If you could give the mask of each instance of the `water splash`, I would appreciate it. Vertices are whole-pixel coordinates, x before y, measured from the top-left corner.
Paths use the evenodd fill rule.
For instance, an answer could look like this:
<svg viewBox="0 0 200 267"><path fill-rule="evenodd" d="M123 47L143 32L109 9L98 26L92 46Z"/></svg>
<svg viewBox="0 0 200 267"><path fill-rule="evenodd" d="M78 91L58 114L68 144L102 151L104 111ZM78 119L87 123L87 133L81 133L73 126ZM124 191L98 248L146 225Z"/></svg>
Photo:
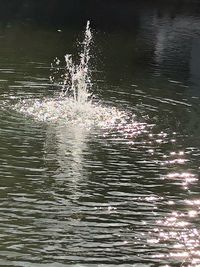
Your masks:
<svg viewBox="0 0 200 267"><path fill-rule="evenodd" d="M91 97L91 93L89 91L90 88L91 90L90 68L89 70L90 50L90 46L92 39L92 34L89 26L90 22L88 20L85 32L85 37L83 43L83 48L79 56L80 60L79 64L76 64L73 62L72 55L68 54L65 55L65 62L66 62L64 78L64 82L62 90L63 94L64 95L69 94L67 93L72 92L74 101L79 103L84 103L88 101Z"/></svg>
<svg viewBox="0 0 200 267"><path fill-rule="evenodd" d="M91 52L90 54L92 39L92 33L90 27L90 23L88 20L84 36L84 40L81 44L81 50L78 56L78 62L73 59L72 55L66 54L65 57L65 66L61 67L61 62L57 57L55 61L54 74L49 78L56 85L57 79L62 81L59 84L59 91L57 91L53 97L48 97L36 99L24 99L17 102L13 108L17 111L38 121L66 124L77 124L85 127L89 127L93 125L108 128L135 128L137 126L132 113L128 115L126 111L114 107L106 106L94 100L92 90L91 73L90 64Z"/></svg>

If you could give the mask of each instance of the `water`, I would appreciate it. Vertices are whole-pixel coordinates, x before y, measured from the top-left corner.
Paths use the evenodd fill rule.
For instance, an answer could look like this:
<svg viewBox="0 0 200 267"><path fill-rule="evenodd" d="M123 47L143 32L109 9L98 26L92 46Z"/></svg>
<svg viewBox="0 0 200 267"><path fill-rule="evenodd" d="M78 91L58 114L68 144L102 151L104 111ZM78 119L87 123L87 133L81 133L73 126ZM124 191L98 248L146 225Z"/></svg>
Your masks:
<svg viewBox="0 0 200 267"><path fill-rule="evenodd" d="M134 114L128 114L124 111L120 111L115 107L108 107L104 106L98 102L93 100L92 89L91 72L89 64L90 56L90 50L92 39L92 35L90 27L90 22L88 21L86 26L83 43L81 43L82 49L79 55L77 64L70 53L65 55L65 66L62 66L58 58L54 59L55 64L52 64L50 80L57 89L53 97L49 98L50 97L32 99L28 98L20 99L16 97L12 96L11 99L3 103L4 109L13 109L17 112L30 117L35 120L45 122L50 122L64 126L67 124L74 125L81 127L99 126L109 128L113 127L118 128L122 127L126 129L131 127L130 123L137 128L139 124L133 121ZM144 129L144 124L139 127ZM16 104L14 100L14 99L16 99Z"/></svg>
<svg viewBox="0 0 200 267"><path fill-rule="evenodd" d="M200 265L199 246L199 210L200 206L199 191L199 72L199 32L200 18L198 13L199 3L178 3L162 7L155 3L120 1L114 4L95 1L95 8L89 0L81 10L81 18L77 8L69 2L68 17L64 24L64 2L60 5L58 15L50 12L50 6L46 7L28 0L28 4L21 5L20 9L15 8L16 19L4 11L6 17L0 27L0 54L1 58L0 75L1 100L0 109L0 148L1 152L0 177L0 219L0 266L126 266L196 266ZM73 54L74 65L78 66L80 51L75 44L85 38L83 30L89 17L94 38L91 48L87 75L81 87L67 87L69 83L60 84L49 80L51 65L55 57L62 59L66 53ZM84 96L78 99L80 89L86 89ZM60 72L66 63L61 61ZM46 20L45 12L49 13L49 20ZM38 16L34 21L34 9ZM104 14L104 20L101 19L100 14Z"/></svg>

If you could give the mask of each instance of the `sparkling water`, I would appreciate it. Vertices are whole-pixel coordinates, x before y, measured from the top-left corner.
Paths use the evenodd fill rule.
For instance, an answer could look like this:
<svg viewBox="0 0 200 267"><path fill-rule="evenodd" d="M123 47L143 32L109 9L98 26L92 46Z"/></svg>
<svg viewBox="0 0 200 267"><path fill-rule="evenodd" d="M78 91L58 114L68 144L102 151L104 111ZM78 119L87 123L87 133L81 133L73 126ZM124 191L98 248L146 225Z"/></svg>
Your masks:
<svg viewBox="0 0 200 267"><path fill-rule="evenodd" d="M81 45L81 51L78 55L78 62L75 62L72 55L68 54L64 55L65 61L65 66L61 67L61 61L56 57L55 64L56 75L54 74L50 76L50 81L56 84L57 75L60 79L58 89L53 97L45 97L41 99L22 99L16 103L13 107L15 110L38 121L60 124L72 124L82 126L87 128L94 126L106 128L117 128L119 131L131 128L134 132L144 128L144 124L140 124L134 121L134 114L128 114L125 110L117 108L116 106L108 106L99 101L94 101L90 67L90 57L91 59L90 51L92 40L92 33L90 27L90 23L88 20L84 36L84 40Z"/></svg>

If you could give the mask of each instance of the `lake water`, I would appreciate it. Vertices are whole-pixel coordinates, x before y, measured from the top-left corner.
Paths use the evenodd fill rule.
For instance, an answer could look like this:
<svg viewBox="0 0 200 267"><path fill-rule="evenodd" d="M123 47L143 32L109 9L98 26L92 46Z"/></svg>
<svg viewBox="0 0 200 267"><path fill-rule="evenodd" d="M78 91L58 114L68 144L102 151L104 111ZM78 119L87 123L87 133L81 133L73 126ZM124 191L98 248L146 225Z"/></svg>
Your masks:
<svg viewBox="0 0 200 267"><path fill-rule="evenodd" d="M0 2L0 167L0 266L32 267L97 266L200 266L200 184L199 179L200 159L200 5L196 2L178 1L165 3L162 7L155 1L84 1L77 1L60 1L59 5L54 1L21 1L20 7L14 0L12 4ZM56 57L63 60L66 53L78 54L77 40L82 41L85 27L89 18L93 34L93 44L91 50L91 60L92 90L99 109L104 108L110 111L109 121L102 124L89 126L77 118L75 123L59 115L65 123L42 121L16 110L15 105L24 99L30 102L51 98L61 89L57 83L52 84L49 78L52 74L51 65Z"/></svg>

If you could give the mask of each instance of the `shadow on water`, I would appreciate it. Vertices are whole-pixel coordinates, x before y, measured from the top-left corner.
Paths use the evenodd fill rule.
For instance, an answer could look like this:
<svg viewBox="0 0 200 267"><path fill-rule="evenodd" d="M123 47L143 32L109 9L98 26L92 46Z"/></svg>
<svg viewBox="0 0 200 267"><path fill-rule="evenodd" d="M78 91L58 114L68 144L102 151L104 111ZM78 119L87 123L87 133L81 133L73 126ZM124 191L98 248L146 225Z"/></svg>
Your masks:
<svg viewBox="0 0 200 267"><path fill-rule="evenodd" d="M59 3L55 0L45 0L38 2L31 0L15 0L6 2L1 0L0 3L0 13L1 21L7 23L10 21L31 22L42 25L53 26L58 25L67 26L70 22L70 27L80 26L82 30L82 24L85 24L85 21L89 19L94 22L95 29L101 29L108 30L120 28L124 30L134 30L134 25L139 24L140 12L156 12L159 17L168 14L172 20L173 19L180 14L183 15L197 15L200 8L199 2L194 0L190 1L186 0L168 0L162 3L156 0L146 1L139 1L137 0L133 1L127 0L123 1L119 0L115 1L111 0L110 1L90 0L83 1L79 0L60 0Z"/></svg>

